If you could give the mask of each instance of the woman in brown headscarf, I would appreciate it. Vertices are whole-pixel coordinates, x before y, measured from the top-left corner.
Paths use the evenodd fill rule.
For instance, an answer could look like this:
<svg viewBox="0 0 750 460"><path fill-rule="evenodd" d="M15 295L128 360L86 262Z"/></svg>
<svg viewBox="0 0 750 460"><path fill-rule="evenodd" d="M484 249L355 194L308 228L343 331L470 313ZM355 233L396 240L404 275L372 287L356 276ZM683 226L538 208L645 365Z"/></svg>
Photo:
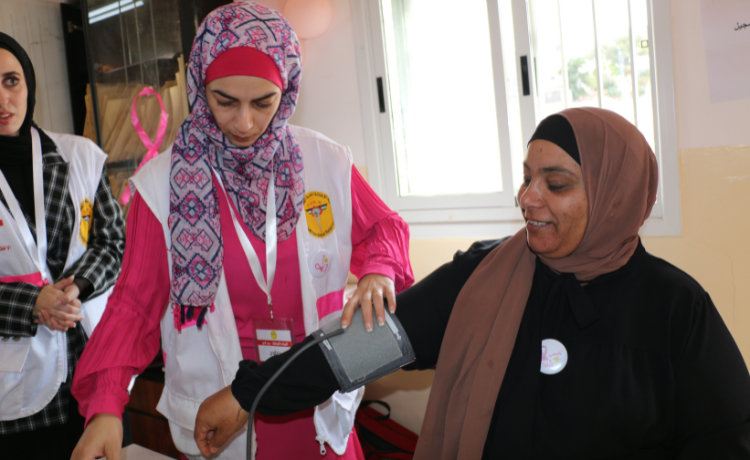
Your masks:
<svg viewBox="0 0 750 460"><path fill-rule="evenodd" d="M476 243L397 298L399 319L408 333L417 358L411 369L437 368L416 455L416 459L539 459L564 458L610 459L750 459L750 376L739 351L707 293L688 274L646 252L637 234L657 198L658 171L655 157L643 136L634 126L615 113L599 109L577 107L544 119L532 138L524 164L524 182L517 195L527 226L509 239ZM313 400L317 391L337 389L337 380L321 363L315 376L292 363L272 392L261 400L259 411L291 410L305 405L298 385L302 380L312 390L304 396ZM258 367L243 366L235 383L247 397L239 402L247 410L260 387L284 360L284 356ZM321 351L314 346L304 361L326 361ZM346 311L341 323L350 321L352 311Z"/></svg>

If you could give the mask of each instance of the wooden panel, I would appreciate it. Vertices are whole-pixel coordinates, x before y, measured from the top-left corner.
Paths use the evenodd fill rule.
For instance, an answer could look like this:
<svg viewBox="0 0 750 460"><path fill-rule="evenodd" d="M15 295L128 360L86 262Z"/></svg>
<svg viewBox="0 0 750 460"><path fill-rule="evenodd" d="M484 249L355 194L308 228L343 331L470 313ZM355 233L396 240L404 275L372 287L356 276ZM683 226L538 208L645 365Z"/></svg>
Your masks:
<svg viewBox="0 0 750 460"><path fill-rule="evenodd" d="M152 416L160 418L165 418L156 409L160 397L163 390L164 384L138 378L131 392L130 399L128 406L129 409L145 413Z"/></svg>
<svg viewBox="0 0 750 460"><path fill-rule="evenodd" d="M131 393L128 406L133 442L149 449L178 459L181 456L174 445L169 428L168 422L156 409L160 397L164 387L163 383L147 380L143 378L137 378Z"/></svg>
<svg viewBox="0 0 750 460"><path fill-rule="evenodd" d="M129 413L131 424L132 437L134 443L145 447L151 450L176 459L180 459L180 454L174 445L166 419L158 418L139 412L131 410Z"/></svg>

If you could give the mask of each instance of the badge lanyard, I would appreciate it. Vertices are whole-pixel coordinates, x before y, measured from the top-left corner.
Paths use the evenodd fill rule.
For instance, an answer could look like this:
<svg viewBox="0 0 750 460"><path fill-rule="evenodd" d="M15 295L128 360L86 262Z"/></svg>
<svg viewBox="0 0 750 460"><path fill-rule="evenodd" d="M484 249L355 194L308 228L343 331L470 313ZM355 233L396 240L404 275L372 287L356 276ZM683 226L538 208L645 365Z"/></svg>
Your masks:
<svg viewBox="0 0 750 460"><path fill-rule="evenodd" d="M271 177L268 183L268 190L266 210L266 247L267 281L264 277L259 258L252 245L240 224L239 220L236 216L227 193L227 199L235 230L245 253L253 274L258 285L267 296L270 314L272 321L274 317L271 291L276 269L277 247L277 231L275 190L273 165L271 165ZM219 183L226 194L226 190L220 177L216 170L212 168L214 174L218 179Z"/></svg>
<svg viewBox="0 0 750 460"><path fill-rule="evenodd" d="M0 188L15 222L23 238L27 250L43 279L50 280L46 268L47 246L46 222L45 218L44 197L41 142L38 131L33 127L31 128L32 142L33 180L36 229L36 243L19 204L4 175L0 171Z"/></svg>
<svg viewBox="0 0 750 460"><path fill-rule="evenodd" d="M272 165L268 189L266 216L266 246L267 280L264 278L259 258L237 217L227 194L227 200L235 230L257 283L260 288L266 294L271 318L251 318L252 328L254 332L254 341L257 359L262 362L291 348L295 341L294 323L293 318L274 318L271 290L276 269L277 247L277 235L276 206L274 177ZM217 172L213 170L223 191L227 193Z"/></svg>

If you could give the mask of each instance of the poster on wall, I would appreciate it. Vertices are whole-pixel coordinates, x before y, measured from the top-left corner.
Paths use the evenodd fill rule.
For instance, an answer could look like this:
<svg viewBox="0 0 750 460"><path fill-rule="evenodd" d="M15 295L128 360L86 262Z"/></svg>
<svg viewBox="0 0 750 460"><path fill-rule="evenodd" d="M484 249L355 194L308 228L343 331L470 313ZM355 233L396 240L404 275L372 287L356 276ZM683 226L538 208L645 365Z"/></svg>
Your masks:
<svg viewBox="0 0 750 460"><path fill-rule="evenodd" d="M750 98L750 0L701 0L701 7L702 25L711 103L717 103L746 98Z"/></svg>

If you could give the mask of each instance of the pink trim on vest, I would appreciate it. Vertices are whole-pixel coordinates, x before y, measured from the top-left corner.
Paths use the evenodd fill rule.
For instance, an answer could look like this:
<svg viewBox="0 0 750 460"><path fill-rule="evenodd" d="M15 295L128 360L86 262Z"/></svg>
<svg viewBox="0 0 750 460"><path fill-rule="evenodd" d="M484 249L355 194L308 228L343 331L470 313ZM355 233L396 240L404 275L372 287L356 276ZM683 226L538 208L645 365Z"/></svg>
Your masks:
<svg viewBox="0 0 750 460"><path fill-rule="evenodd" d="M344 289L324 295L317 299L316 305L319 318L321 319L332 313L342 310L343 308Z"/></svg>
<svg viewBox="0 0 750 460"><path fill-rule="evenodd" d="M36 286L42 287L50 284L46 279L43 279L40 271L32 274L12 276L0 277L0 283L16 283L20 282L25 283L32 284Z"/></svg>

